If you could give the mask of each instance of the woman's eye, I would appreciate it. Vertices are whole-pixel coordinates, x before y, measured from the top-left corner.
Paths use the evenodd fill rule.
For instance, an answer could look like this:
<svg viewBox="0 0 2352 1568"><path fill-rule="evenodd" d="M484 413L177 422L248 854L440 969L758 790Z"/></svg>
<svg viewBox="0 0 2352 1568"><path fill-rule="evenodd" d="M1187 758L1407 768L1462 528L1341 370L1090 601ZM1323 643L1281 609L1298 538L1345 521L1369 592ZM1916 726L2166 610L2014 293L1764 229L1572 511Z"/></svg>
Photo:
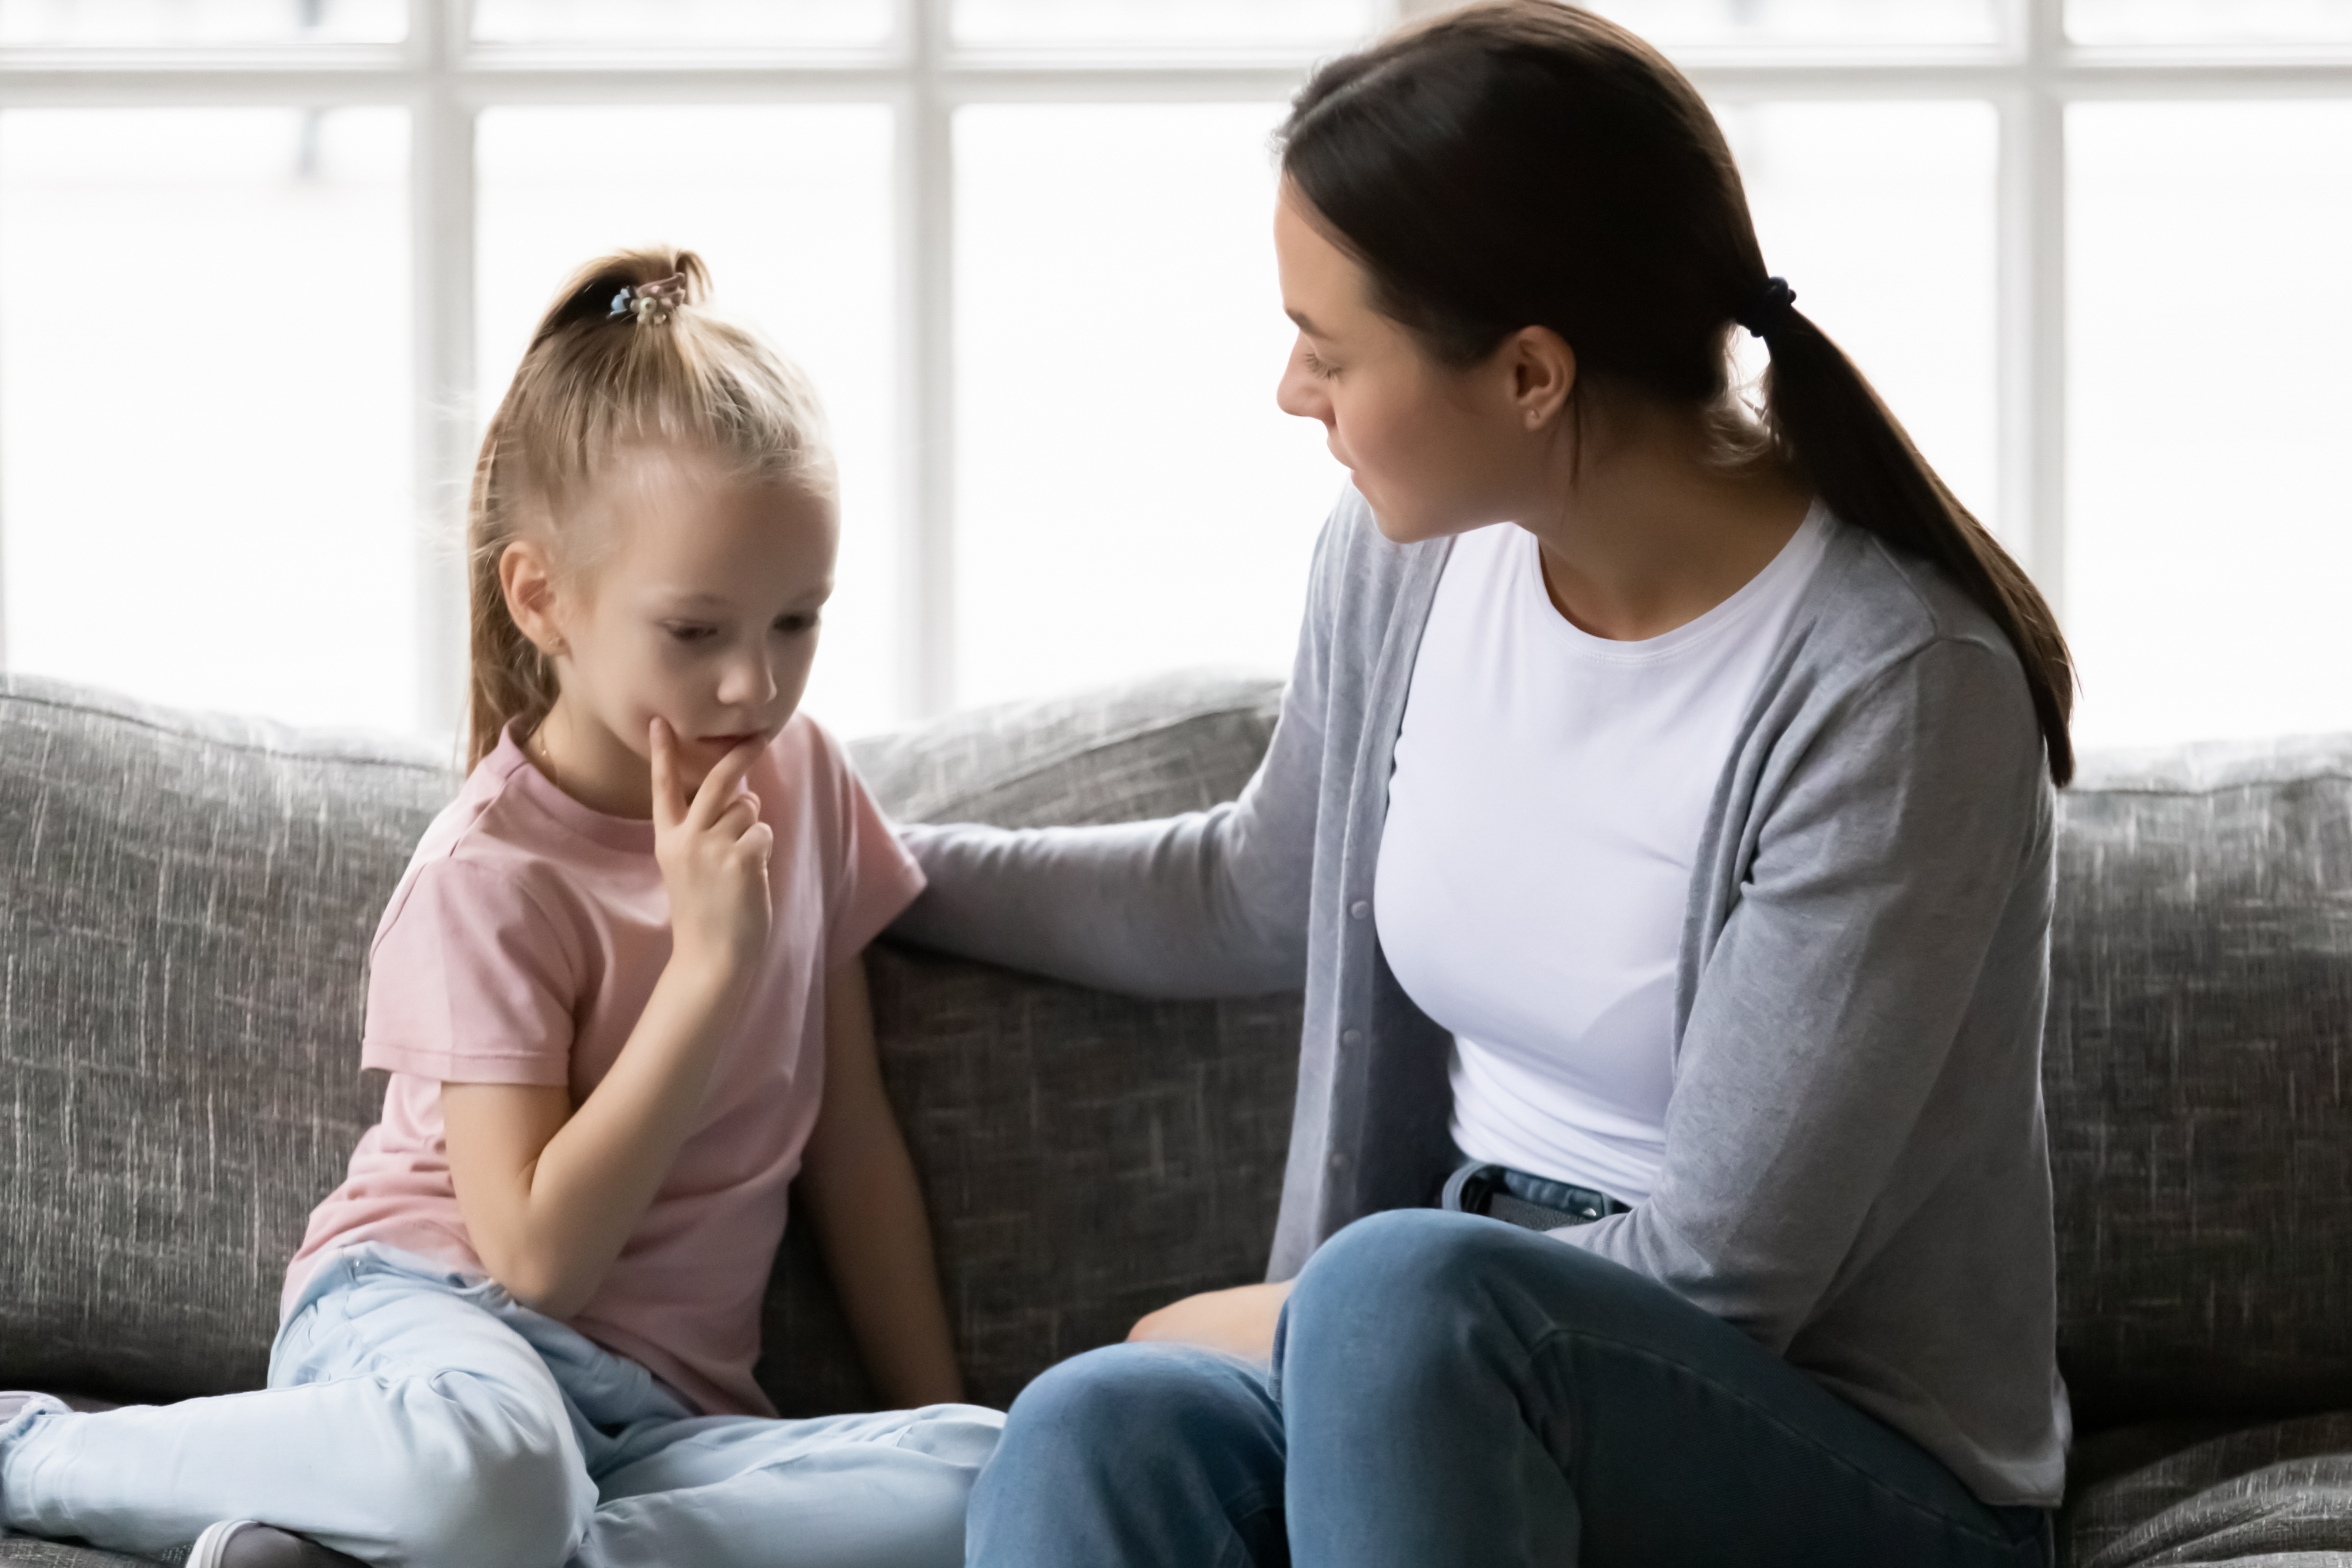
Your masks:
<svg viewBox="0 0 2352 1568"><path fill-rule="evenodd" d="M819 617L815 612L790 614L779 617L775 623L775 629L785 635L797 635L812 630L818 624Z"/></svg>
<svg viewBox="0 0 2352 1568"><path fill-rule="evenodd" d="M715 629L709 626L689 623L668 623L663 628L673 640L681 643L691 644L706 641L715 634Z"/></svg>
<svg viewBox="0 0 2352 1568"><path fill-rule="evenodd" d="M1303 351L1303 361L1309 373L1318 379L1328 379L1335 373L1334 369L1319 359L1310 349Z"/></svg>

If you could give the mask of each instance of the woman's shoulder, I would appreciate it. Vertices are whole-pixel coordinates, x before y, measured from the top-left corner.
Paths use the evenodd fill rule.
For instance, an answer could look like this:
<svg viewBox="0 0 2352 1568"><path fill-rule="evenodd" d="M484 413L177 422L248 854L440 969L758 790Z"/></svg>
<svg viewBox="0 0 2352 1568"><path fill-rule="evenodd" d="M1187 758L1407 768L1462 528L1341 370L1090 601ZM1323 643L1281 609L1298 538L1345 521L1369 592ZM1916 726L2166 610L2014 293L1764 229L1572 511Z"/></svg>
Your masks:
<svg viewBox="0 0 2352 1568"><path fill-rule="evenodd" d="M2021 662L2000 624L1938 565L1851 522L1827 514L1830 538L1808 596L1808 612L1800 613L1806 632L1801 656L1827 671L1839 671L1863 682L1932 651L1972 650L2015 674L2019 698L2028 703Z"/></svg>

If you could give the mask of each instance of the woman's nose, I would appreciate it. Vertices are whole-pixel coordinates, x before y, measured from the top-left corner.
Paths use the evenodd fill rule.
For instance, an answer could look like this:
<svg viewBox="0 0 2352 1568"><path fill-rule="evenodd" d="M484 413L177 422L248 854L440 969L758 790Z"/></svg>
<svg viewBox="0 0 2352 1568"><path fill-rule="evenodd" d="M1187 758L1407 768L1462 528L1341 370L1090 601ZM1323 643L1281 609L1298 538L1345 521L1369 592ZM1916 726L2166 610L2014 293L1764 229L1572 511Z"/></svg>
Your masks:
<svg viewBox="0 0 2352 1568"><path fill-rule="evenodd" d="M1298 356L1293 355L1277 383L1276 402L1282 411L1291 415L1316 419L1330 426L1331 418L1328 401L1312 376L1307 373Z"/></svg>

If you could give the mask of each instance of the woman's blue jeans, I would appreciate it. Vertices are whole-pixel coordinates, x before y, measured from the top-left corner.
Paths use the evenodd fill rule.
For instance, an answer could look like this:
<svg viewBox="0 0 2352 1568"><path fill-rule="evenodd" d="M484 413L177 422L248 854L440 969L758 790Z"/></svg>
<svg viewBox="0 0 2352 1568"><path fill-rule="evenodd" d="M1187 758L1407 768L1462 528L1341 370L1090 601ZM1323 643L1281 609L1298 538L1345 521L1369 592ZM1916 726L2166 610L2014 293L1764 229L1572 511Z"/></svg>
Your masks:
<svg viewBox="0 0 2352 1568"><path fill-rule="evenodd" d="M1024 1392L973 1493L967 1560L971 1568L2047 1568L2051 1527L2042 1509L1986 1507L1939 1461L1731 1327L1639 1275L1542 1235L1475 1216L1421 1210L1381 1214L1348 1228L1316 1254L1288 1303L1272 1368L1195 1348L1143 1344L1102 1349L1055 1367Z"/></svg>

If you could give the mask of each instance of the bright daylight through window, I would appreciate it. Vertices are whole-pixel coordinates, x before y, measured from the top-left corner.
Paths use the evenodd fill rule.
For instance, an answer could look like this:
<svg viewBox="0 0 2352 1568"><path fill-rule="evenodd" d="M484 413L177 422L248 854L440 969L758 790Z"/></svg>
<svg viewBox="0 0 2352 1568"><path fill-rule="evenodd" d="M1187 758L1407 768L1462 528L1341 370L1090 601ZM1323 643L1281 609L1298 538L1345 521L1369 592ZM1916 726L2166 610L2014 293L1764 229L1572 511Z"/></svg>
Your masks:
<svg viewBox="0 0 2352 1568"><path fill-rule="evenodd" d="M9 669L295 722L449 734L457 717L464 644L456 528L478 424L548 293L577 259L614 245L667 239L706 255L721 299L805 363L827 397L842 460L845 534L839 590L809 707L843 732L1192 664L1286 669L1314 536L1345 475L1271 396L1286 345L1268 243L1271 131L1307 66L1397 21L1393 0L0 0L0 655ZM1715 103L1740 161L1769 263L1862 363L1937 466L2059 601L2082 664L2086 747L2352 727L2352 496L2326 463L2352 423L2340 259L2352 250L2352 0L1620 0L1601 6L1669 49Z"/></svg>

